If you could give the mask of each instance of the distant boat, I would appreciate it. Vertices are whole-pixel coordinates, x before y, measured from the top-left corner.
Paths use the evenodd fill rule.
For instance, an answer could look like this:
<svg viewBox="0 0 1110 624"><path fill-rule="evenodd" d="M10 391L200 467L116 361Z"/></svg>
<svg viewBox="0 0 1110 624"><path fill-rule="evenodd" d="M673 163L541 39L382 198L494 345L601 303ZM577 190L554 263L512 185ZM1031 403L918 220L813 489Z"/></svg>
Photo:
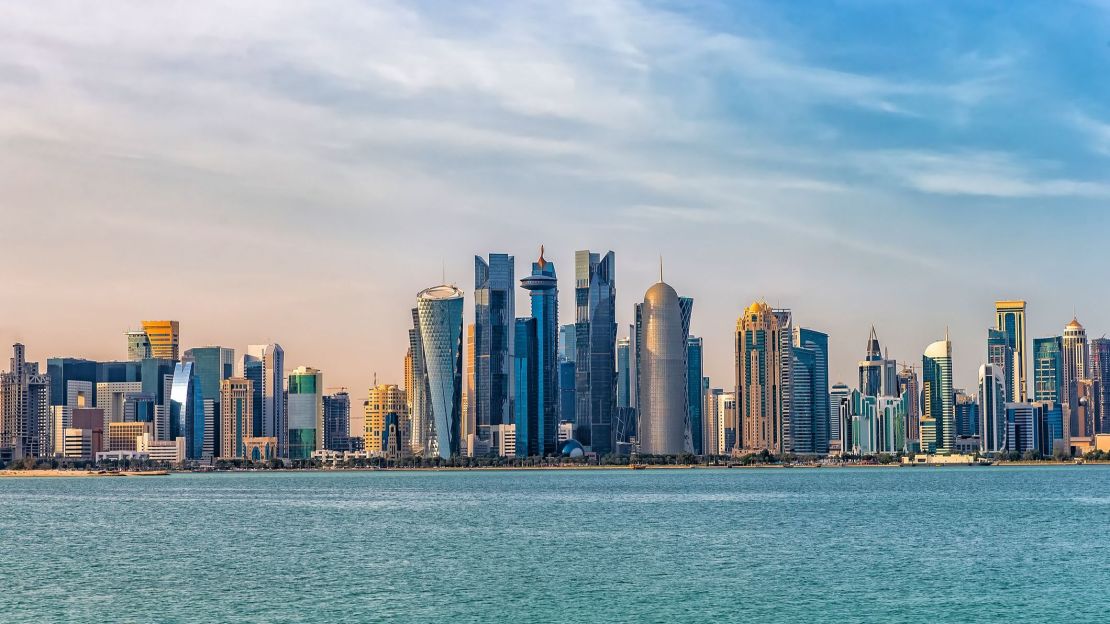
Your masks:
<svg viewBox="0 0 1110 624"><path fill-rule="evenodd" d="M647 466L644 464L630 464L629 467L633 470L642 470L646 469Z"/></svg>

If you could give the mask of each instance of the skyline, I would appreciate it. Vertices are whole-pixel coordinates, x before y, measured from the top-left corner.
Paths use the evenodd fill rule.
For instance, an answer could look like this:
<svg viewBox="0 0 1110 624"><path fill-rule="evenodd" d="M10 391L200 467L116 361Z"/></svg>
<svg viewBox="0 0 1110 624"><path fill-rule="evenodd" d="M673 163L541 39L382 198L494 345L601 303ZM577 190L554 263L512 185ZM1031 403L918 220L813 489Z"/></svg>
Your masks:
<svg viewBox="0 0 1110 624"><path fill-rule="evenodd" d="M289 365L320 368L328 386L346 386L360 398L374 378L399 383L410 309L418 291L439 282L442 271L467 294L466 323L473 321L471 257L500 251L530 262L541 243L563 273L560 324L573 322L569 275L575 249L616 251L618 336L623 336L663 254L668 284L697 301L691 331L705 338L705 370L717 388L731 385L731 336L736 317L753 299L794 310L798 324L830 335L830 381L852 382L871 324L894 360L913 363L948 326L954 346L955 384L969 389L986 354L982 346L995 299L1029 300L1029 338L1058 335L1075 312L1094 337L1110 326L1107 298L1089 284L1084 268L1097 261L1095 232L1110 226L1102 205L1110 193L1104 170L1110 151L1110 86L1096 79L1109 57L1106 4L971 6L961 3L879 6L868 3L705 3L682 8L636 1L540 4L342 3L326 10L308 3L226 7L220 13L190 4L101 3L78 7L46 2L0 6L0 142L0 188L4 188L0 245L16 262L0 294L0 341L26 343L31 361L59 355L122 359L122 334L146 317L181 320L183 347L282 343ZM1045 262L1043 247L1050 242L1062 247ZM869 24L867 43L856 37L861 23Z"/></svg>

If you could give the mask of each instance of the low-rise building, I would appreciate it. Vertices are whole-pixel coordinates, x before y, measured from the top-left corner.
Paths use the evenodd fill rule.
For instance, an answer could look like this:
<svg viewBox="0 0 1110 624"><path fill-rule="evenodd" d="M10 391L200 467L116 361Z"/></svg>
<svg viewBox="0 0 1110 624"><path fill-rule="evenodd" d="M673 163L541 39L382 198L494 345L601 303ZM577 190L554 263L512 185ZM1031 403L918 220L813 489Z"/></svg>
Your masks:
<svg viewBox="0 0 1110 624"><path fill-rule="evenodd" d="M145 432L136 438L136 451L147 454L150 460L172 463L183 463L186 458L186 439L180 436L171 441L155 440L150 432Z"/></svg>

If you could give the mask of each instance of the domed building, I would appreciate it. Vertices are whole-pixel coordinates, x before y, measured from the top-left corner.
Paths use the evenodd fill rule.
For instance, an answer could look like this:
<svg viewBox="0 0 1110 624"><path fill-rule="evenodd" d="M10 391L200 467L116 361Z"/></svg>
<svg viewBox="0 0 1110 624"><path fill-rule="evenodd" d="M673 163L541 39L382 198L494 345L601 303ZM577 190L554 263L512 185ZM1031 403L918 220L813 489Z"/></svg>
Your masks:
<svg viewBox="0 0 1110 624"><path fill-rule="evenodd" d="M661 281L648 288L643 303L636 306L637 413L638 419L637 432L640 452L644 454L674 455L693 451L690 443L687 356L687 340L692 299L681 298L670 285Z"/></svg>
<svg viewBox="0 0 1110 624"><path fill-rule="evenodd" d="M579 458L584 457L585 451L582 445L575 440L571 439L564 443L560 451L560 455L564 457L575 458Z"/></svg>

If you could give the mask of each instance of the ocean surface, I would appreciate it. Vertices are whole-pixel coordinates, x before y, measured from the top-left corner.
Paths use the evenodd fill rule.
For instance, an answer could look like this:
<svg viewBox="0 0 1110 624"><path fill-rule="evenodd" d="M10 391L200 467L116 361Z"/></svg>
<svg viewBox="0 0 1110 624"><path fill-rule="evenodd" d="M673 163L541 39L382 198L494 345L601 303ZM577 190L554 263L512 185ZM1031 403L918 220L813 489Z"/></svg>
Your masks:
<svg viewBox="0 0 1110 624"><path fill-rule="evenodd" d="M1110 466L1071 467L731 470L266 473L177 475L145 478L0 478L0 621L9 622L848 622L1110 622Z"/></svg>

